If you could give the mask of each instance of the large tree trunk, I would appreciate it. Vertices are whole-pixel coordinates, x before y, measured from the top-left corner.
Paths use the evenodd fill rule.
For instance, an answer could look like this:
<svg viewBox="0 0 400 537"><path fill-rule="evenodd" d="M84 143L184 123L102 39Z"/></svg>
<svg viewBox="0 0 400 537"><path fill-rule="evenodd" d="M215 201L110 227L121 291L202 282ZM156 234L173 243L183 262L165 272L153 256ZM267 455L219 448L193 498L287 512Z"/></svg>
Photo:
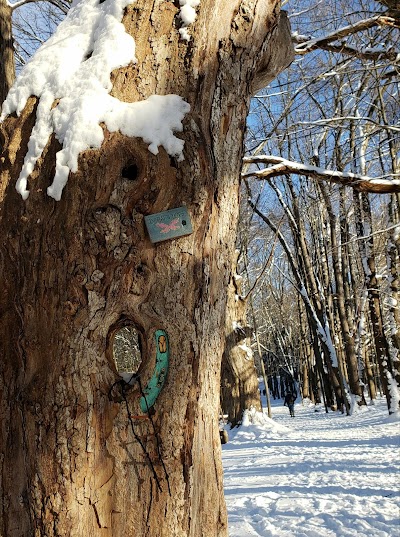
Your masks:
<svg viewBox="0 0 400 537"><path fill-rule="evenodd" d="M177 9L174 3L139 0L125 10L124 25L135 38L138 64L114 72L113 96L131 102L154 94L178 93L192 105L181 137L185 140L184 161L178 164L161 148L158 156L151 155L142 141L106 131L102 149L82 153L78 172L71 176L60 203L46 196L46 189L53 177L58 142L53 137L30 179L30 197L24 202L14 189L35 118L36 100L32 98L19 118L9 118L2 127L3 149L0 196L0 232L5 244L1 257L0 338L1 344L0 387L1 391L0 482L1 497L0 526L1 537L166 536L222 536L227 534L218 427L220 366L225 334L226 290L233 258L238 205L239 172L250 89L273 77L291 58L280 51L290 49L289 31L284 20L278 33L275 3L264 0L202 0L190 43L180 40L176 27ZM112 386L119 379L112 356L113 335L123 325L133 325L140 334L142 362L139 372L144 386L153 373L156 355L155 330L167 331L170 348L170 364L166 383L154 405L152 419L138 419L140 390L137 384L124 392L121 385ZM184 205L191 215L193 234L179 239L151 245L144 226L144 216ZM280 61L268 62L279 48Z"/></svg>

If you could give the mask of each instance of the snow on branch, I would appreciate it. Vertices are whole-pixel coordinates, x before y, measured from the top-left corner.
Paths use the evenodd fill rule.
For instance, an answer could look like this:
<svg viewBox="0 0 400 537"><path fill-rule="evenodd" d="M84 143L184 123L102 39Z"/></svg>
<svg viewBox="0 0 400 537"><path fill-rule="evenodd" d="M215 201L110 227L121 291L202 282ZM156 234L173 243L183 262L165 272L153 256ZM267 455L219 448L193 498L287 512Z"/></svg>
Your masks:
<svg viewBox="0 0 400 537"><path fill-rule="evenodd" d="M65 0L64 2L61 0L18 0L15 2L11 2L7 0L7 5L11 8L11 12L18 8L29 3L35 3L45 1L52 4L58 8L64 13L66 14L68 11L67 3L68 5L69 1L70 0Z"/></svg>
<svg viewBox="0 0 400 537"><path fill-rule="evenodd" d="M360 59L371 60L375 61L385 59L395 62L398 56L398 52L393 48L385 50L381 47L359 50L344 43L336 44L320 42L305 50L300 46L295 47L295 54L299 55L303 55L314 50L319 49L325 50L331 52L340 53L349 56L356 57Z"/></svg>
<svg viewBox="0 0 400 537"><path fill-rule="evenodd" d="M385 130L389 131L400 132L400 127L390 125L386 125L378 122L367 116L354 116L349 115L345 116L336 117L328 118L324 118L319 120L311 121L302 121L297 123L300 125L322 125L326 126L332 123L347 121L364 121L369 122L377 126L381 130ZM336 129L336 126L332 127Z"/></svg>
<svg viewBox="0 0 400 537"><path fill-rule="evenodd" d="M291 173L301 175L323 181L332 182L352 187L356 190L373 193L391 193L400 192L400 179L393 179L373 178L349 172L342 172L334 170L324 169L316 166L304 164L287 160L283 158L269 155L259 155L261 156L247 157L243 159L243 164L261 164L272 165L260 170L253 170L242 174L242 177L253 177L263 179L286 175Z"/></svg>
<svg viewBox="0 0 400 537"><path fill-rule="evenodd" d="M26 4L36 2L42 1L40 0L19 0L13 3L8 0L6 2L9 8L13 11L18 8Z"/></svg>
<svg viewBox="0 0 400 537"><path fill-rule="evenodd" d="M398 22L395 18L388 14L380 14L368 19L364 19L354 24L343 27L328 34L317 38L295 34L292 35L293 42L297 44L294 51L298 55L304 55L312 51L319 49L340 53L366 59L375 60L385 58L393 61L397 60L398 52L392 48L387 50L382 46L360 50L346 44L346 38L357 33L376 26L397 26ZM335 44L334 41L341 41Z"/></svg>

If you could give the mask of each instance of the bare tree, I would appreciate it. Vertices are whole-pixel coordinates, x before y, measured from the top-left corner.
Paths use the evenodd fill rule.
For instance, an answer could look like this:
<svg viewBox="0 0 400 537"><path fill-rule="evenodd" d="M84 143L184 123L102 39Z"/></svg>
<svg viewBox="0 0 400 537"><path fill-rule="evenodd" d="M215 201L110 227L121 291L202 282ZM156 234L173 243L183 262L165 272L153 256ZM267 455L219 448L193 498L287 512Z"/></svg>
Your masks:
<svg viewBox="0 0 400 537"><path fill-rule="evenodd" d="M306 288L309 305L305 304L315 358L309 359L307 345L303 348L307 362L312 363L314 359L319 363L319 373L324 384L324 350L319 347L314 315L323 326L326 321L338 361L338 379L342 377L344 389L348 381L352 393L362 400L362 382L368 384L372 398L375 392L375 357L371 343L372 328L370 311L367 307L361 249L378 233L387 240L386 250L394 255L387 270L398 271L398 262L394 245L398 239L397 220L383 222L383 229L376 228L376 215L369 213L375 223L368 226L364 233L357 232L358 216L353 199L343 188L351 187L356 194L371 203L373 194L391 195L391 200L397 200L400 187L398 160L399 138L398 120L399 100L397 84L399 17L392 4L387 11L380 4L366 5L357 1L351 5L302 3L295 12L296 4L292 4L291 18L296 52L302 59L254 98L249 121L248 154L245 158L242 175L261 196L260 218L267 217L269 226L275 222L274 212L284 210L287 216L287 226L282 238L286 243L285 251L290 258L291 276L298 291ZM382 297L390 291L378 282L367 288L376 289L382 335L387 324L396 333L393 307L390 315ZM398 355L395 344L387 348L378 361L388 365L392 377L396 369L391 366ZM387 303L396 306L396 283ZM393 392L392 402L399 401L394 381L389 381ZM383 380L385 394L389 397L389 388ZM381 202L385 211L389 211L389 203ZM396 215L396 206L391 203L391 214ZM388 373L381 368L380 379ZM325 17L327 8L330 12L329 22ZM321 186L314 188L311 181L315 181ZM327 386L326 395L329 404L330 394ZM389 404L389 411L398 403ZM258 187L257 181L267 185Z"/></svg>
<svg viewBox="0 0 400 537"><path fill-rule="evenodd" d="M16 64L19 68L41 43L50 36L56 26L68 11L70 0L18 0L12 3L8 0L0 0L0 104L4 101L15 79Z"/></svg>

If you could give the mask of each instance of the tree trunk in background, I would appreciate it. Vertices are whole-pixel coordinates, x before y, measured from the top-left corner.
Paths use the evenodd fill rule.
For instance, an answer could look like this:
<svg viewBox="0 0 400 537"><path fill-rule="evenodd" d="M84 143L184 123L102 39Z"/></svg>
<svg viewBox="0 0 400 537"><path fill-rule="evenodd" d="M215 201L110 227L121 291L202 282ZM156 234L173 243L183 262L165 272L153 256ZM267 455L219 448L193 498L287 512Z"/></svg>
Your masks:
<svg viewBox="0 0 400 537"><path fill-rule="evenodd" d="M390 233L388 241L387 251L389 275L391 298L390 296L389 319L389 339L392 347L393 363L393 370L398 385L400 386L400 233L399 210L400 205L399 200L399 196L392 194L389 204L389 222L392 226L397 225Z"/></svg>
<svg viewBox="0 0 400 537"><path fill-rule="evenodd" d="M12 12L11 7L7 4L6 0L0 0L0 108L7 95L9 90L15 79L15 72L14 53L12 31Z"/></svg>
<svg viewBox="0 0 400 537"><path fill-rule="evenodd" d="M340 259L339 244L337 238L338 222L330 200L330 195L326 185L319 185L321 190L329 218L330 230L332 263L336 290L335 297L340 326L336 332L341 334L345 349L345 357L350 388L351 393L358 397L359 403L365 403L362 387L360 383L354 337L350 330L350 326L345 304L345 294L342 270Z"/></svg>
<svg viewBox="0 0 400 537"><path fill-rule="evenodd" d="M202 0L190 43L180 40L176 26L178 9L173 3L139 0L127 8L123 23L135 39L138 64L115 71L113 95L125 101L136 101L154 94L178 93L192 105L181 137L185 140L185 160L178 164L161 149L155 157L141 140L107 132L101 150L87 151L80 155L78 172L72 175L59 203L44 194L54 175L55 152L61 147L53 137L30 180L31 194L25 203L14 189L35 118L36 99L31 98L20 117L7 119L0 135L5 142L0 185L0 232L5 245L1 255L0 340L1 349L0 382L1 400L0 465L1 493L0 534L4 537L137 537L226 536L227 530L218 427L220 367L225 335L226 293L233 259L238 206L239 174L250 94L272 79L290 60L291 41L286 18L277 29L276 3L263 0ZM140 414L138 386L115 396L117 376L112 356L113 335L118 327L131 324L139 332L142 345L141 377L145 385L154 370L156 351L154 335L159 328L168 333L171 357L166 384L155 403L153 419L130 420L128 415ZM193 235L153 245L145 232L143 216L186 205L192 218Z"/></svg>
<svg viewBox="0 0 400 537"><path fill-rule="evenodd" d="M228 414L228 421L235 427L242 419L243 411L252 407L260 411L261 407L258 379L254 361L254 357L250 347L251 328L247 324L247 319L246 315L247 303L241 296L241 283L236 274L236 258L235 258L228 287L225 348L222 359L221 370L221 409L223 414Z"/></svg>
<svg viewBox="0 0 400 537"><path fill-rule="evenodd" d="M374 401L376 398L376 388L374 376L372 366L370 359L369 352L365 350L364 354L365 372L365 381L368 387L368 390L371 401Z"/></svg>
<svg viewBox="0 0 400 537"><path fill-rule="evenodd" d="M376 357L379 368L383 391L386 397L389 413L393 412L392 405L392 395L390 390L389 381L393 374L393 369L387 340L384 331L379 290L376 272L374 242L372 232L372 218L368 194L362 193L358 194L354 192L354 202L356 218L356 224L357 234L359 238L367 236L368 237L358 241L365 278L365 286L368 296L369 313L372 326L372 330L375 347Z"/></svg>
<svg viewBox="0 0 400 537"><path fill-rule="evenodd" d="M302 399L310 398L313 402L314 398L312 388L312 377L311 373L313 365L312 353L309 341L309 327L307 323L307 318L303 303L298 296L299 323L301 339L299 343L300 351L300 361L301 365L300 367L301 377Z"/></svg>

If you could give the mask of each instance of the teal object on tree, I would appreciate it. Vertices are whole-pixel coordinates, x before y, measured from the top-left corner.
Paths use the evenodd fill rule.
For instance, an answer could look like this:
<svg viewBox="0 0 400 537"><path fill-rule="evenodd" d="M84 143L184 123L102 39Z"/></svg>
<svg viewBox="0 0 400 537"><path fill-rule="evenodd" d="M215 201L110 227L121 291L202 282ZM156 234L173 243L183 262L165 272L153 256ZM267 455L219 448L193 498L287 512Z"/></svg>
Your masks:
<svg viewBox="0 0 400 537"><path fill-rule="evenodd" d="M192 233L192 226L189 213L186 207L180 207L174 209L150 215L145 216L145 221L151 242L154 243L187 235Z"/></svg>
<svg viewBox="0 0 400 537"><path fill-rule="evenodd" d="M143 395L140 399L140 407L143 412L147 412L154 404L165 382L169 364L169 345L167 333L163 330L158 330L155 332L156 348L156 362L153 374L143 391Z"/></svg>

